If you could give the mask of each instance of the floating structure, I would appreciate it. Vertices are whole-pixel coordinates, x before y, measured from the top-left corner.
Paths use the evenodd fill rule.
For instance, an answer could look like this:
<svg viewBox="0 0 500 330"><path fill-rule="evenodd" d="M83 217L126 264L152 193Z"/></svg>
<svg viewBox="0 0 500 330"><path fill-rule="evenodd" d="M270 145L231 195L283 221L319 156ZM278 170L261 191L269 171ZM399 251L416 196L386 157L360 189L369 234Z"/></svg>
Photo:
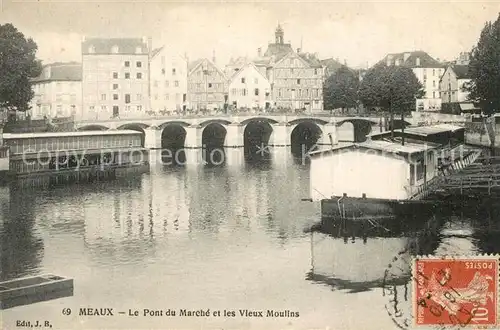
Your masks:
<svg viewBox="0 0 500 330"><path fill-rule="evenodd" d="M22 278L8 281L0 282L0 309L6 309L18 306L65 297L72 296L73 294L73 279L66 278L50 274L42 275Z"/></svg>
<svg viewBox="0 0 500 330"><path fill-rule="evenodd" d="M9 148L9 176L23 177L35 174L40 175L45 174L49 175L76 172L83 172L98 175L102 172L113 172L122 168L137 167L143 167L148 164L148 150L143 147L143 140L141 132L130 130L112 130L106 131L57 132L39 133L3 134L4 145Z"/></svg>
<svg viewBox="0 0 500 330"><path fill-rule="evenodd" d="M384 132L370 135L364 143L353 143L325 150L311 152L310 198L314 201L321 201L321 218L374 219L392 217L404 217L429 213L433 211L435 204L432 200L426 200L442 181L442 178L468 166L480 156L482 150L465 147L465 129L461 127L441 124L432 126L410 128Z"/></svg>

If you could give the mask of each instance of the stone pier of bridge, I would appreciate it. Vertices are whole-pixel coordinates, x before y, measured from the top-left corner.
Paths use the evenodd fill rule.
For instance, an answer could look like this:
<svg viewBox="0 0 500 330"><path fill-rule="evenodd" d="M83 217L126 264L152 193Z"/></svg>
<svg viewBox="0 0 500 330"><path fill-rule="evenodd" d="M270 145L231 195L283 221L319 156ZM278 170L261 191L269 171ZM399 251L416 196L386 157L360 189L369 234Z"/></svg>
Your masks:
<svg viewBox="0 0 500 330"><path fill-rule="evenodd" d="M290 125L286 123L278 123L272 125L272 131L269 142L269 146L278 147L291 146L291 134L296 125ZM239 124L230 124L226 126L226 135L223 147L234 148L244 147L244 135L245 125ZM202 139L203 128L199 125L184 127L186 134L184 146L187 149L203 148ZM144 144L145 148L152 149L162 149L162 128L154 126L144 129L145 133ZM329 123L322 126L322 134L317 143L319 145L329 145L337 140L337 131L334 123Z"/></svg>

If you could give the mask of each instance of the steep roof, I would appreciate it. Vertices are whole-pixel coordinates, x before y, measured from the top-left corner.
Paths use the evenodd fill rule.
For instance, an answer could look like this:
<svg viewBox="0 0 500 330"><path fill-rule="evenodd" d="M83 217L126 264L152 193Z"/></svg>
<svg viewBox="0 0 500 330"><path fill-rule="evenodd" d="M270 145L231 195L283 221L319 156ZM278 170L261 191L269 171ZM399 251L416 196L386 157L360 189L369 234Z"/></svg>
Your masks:
<svg viewBox="0 0 500 330"><path fill-rule="evenodd" d="M299 53L298 55L304 60L312 67L315 68L319 68L323 67L323 66L322 62L318 59L316 55L307 53Z"/></svg>
<svg viewBox="0 0 500 330"><path fill-rule="evenodd" d="M446 65L444 65L430 56L429 54L424 51L415 51L411 52L393 53L385 56L381 62L387 64L392 65L396 65L396 62L399 62L399 65L411 68L415 68L419 67L426 68L442 68ZM418 66L417 64L417 59L421 60Z"/></svg>
<svg viewBox="0 0 500 330"><path fill-rule="evenodd" d="M75 62L69 62L65 63L59 62L48 64L43 66L42 73L38 77L31 79L31 82L56 81L82 81L82 68L81 63Z"/></svg>
<svg viewBox="0 0 500 330"><path fill-rule="evenodd" d="M289 53L294 51L293 50L291 44L287 43L280 44L278 43L270 43L265 53L264 52L264 57L269 57L274 56L276 63Z"/></svg>
<svg viewBox="0 0 500 330"><path fill-rule="evenodd" d="M226 75L215 63L210 60L206 58L205 58L194 61L192 64L188 64L188 75L190 75L196 68L204 63L206 63L207 66L213 66L216 70L220 74L227 79Z"/></svg>
<svg viewBox="0 0 500 330"><path fill-rule="evenodd" d="M142 38L86 38L82 43L82 54L114 54L112 50L114 46L118 46L118 50L117 54L136 54L136 50L139 46L141 51L139 54L148 54L148 49L147 44L143 42ZM90 47L94 47L94 52L90 52Z"/></svg>
<svg viewBox="0 0 500 330"><path fill-rule="evenodd" d="M454 65L452 68L455 73L457 77L457 79L466 79L470 78L469 73L469 69L468 65Z"/></svg>
<svg viewBox="0 0 500 330"><path fill-rule="evenodd" d="M153 50L152 51L150 56L152 57L150 58L154 58L157 55L163 50L164 46L157 48Z"/></svg>
<svg viewBox="0 0 500 330"><path fill-rule="evenodd" d="M267 80L267 77L260 72L256 66L252 62L248 62L242 67L238 70L233 72L231 76L228 76L229 82L230 82L237 78L241 73L245 71L246 68L253 67L258 73L261 76L265 79Z"/></svg>

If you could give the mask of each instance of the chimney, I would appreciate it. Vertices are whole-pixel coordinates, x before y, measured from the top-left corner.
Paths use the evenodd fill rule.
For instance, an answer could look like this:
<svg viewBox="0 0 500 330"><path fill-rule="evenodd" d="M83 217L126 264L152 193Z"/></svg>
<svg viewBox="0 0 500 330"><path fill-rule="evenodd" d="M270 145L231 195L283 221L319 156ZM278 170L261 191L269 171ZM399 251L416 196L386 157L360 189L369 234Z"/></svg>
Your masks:
<svg viewBox="0 0 500 330"><path fill-rule="evenodd" d="M213 50L212 62L215 64L216 64L216 61L215 50Z"/></svg>
<svg viewBox="0 0 500 330"><path fill-rule="evenodd" d="M297 54L300 54L301 50L301 48L297 48Z"/></svg>
<svg viewBox="0 0 500 330"><path fill-rule="evenodd" d="M262 55L262 49L259 47L257 51L258 57L261 57Z"/></svg>

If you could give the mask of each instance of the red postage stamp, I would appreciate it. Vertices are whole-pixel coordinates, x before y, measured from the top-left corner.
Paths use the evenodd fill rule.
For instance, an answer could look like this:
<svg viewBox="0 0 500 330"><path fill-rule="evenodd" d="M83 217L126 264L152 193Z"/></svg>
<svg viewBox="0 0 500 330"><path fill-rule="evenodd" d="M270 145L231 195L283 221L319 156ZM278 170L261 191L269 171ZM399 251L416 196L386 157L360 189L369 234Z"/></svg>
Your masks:
<svg viewBox="0 0 500 330"><path fill-rule="evenodd" d="M413 271L413 312L415 325L435 325L464 327L469 326L479 328L498 327L498 295L499 273L499 256L486 256L472 257L442 257L418 258L414 260Z"/></svg>

